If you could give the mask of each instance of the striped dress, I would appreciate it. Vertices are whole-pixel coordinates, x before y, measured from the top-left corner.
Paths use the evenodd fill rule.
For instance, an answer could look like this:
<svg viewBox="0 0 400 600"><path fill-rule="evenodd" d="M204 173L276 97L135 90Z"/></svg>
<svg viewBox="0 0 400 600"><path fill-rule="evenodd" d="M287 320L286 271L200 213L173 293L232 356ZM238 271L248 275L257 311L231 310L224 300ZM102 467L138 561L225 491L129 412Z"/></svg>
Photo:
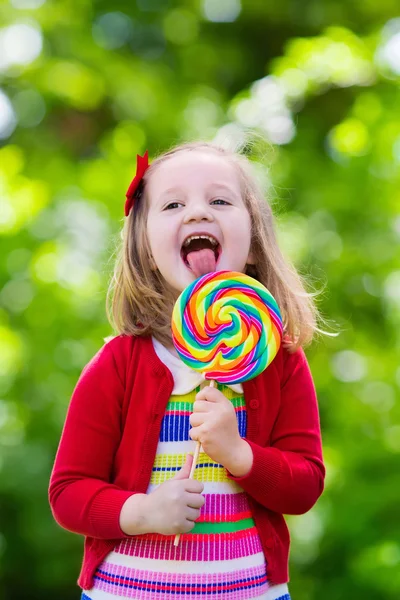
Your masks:
<svg viewBox="0 0 400 600"><path fill-rule="evenodd" d="M291 600L286 585L271 586L268 582L265 558L246 494L238 484L227 477L227 471L223 466L210 459L205 453L200 453L194 478L204 483L205 502L193 529L188 533L181 535L178 547L174 547L174 537L157 534L148 534L129 537L121 541L99 566L94 577L94 584L91 590L83 592L81 600L104 600L119 597L141 600L171 600L177 597L188 600L222 597L227 600L261 599L266 600ZM174 475L183 466L187 452L194 452L195 444L189 437L189 419L203 376L191 370L154 339L156 353L170 369L174 377L174 389L164 416L154 464L147 493L151 492ZM247 420L242 385L217 386L234 405L241 437L245 437Z"/></svg>

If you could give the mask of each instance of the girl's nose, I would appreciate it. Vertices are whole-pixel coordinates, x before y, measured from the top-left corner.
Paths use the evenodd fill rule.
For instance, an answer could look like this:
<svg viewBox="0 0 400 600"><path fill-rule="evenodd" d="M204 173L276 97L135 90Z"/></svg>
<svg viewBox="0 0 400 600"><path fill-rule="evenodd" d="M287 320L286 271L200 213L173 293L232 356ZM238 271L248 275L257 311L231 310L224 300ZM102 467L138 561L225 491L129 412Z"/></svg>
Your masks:
<svg viewBox="0 0 400 600"><path fill-rule="evenodd" d="M200 202L196 202L198 203L189 204L185 212L184 221L185 223L207 221L212 221L213 217L212 213L210 209L206 204Z"/></svg>

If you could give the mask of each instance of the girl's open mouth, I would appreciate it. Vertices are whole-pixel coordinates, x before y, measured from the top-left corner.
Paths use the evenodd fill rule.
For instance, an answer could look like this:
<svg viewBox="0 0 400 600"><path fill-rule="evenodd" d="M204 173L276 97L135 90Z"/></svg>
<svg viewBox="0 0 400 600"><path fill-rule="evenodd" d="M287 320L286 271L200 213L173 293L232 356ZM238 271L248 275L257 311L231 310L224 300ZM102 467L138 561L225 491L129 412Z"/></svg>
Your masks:
<svg viewBox="0 0 400 600"><path fill-rule="evenodd" d="M222 251L221 247L217 239L213 235L197 234L186 237L181 249L181 256L186 266L198 276L215 270L218 261Z"/></svg>

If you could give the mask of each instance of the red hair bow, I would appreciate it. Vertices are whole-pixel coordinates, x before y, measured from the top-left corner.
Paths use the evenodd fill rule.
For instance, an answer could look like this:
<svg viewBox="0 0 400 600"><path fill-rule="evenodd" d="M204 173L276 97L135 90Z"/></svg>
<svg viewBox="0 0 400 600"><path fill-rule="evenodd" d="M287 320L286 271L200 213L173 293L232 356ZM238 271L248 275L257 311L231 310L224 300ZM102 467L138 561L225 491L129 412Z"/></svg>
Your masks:
<svg viewBox="0 0 400 600"><path fill-rule="evenodd" d="M136 174L131 183L126 194L125 211L125 216L128 216L131 209L133 205L139 185L145 173L149 166L148 159L148 152L146 149L144 156L137 155L137 159Z"/></svg>

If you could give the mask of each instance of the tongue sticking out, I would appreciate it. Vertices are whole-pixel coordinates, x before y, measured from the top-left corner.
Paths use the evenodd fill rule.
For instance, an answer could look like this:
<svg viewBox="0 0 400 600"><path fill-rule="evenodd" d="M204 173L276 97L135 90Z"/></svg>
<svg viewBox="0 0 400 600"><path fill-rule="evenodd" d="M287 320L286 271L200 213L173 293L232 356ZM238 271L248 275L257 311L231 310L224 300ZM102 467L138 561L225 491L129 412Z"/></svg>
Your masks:
<svg viewBox="0 0 400 600"><path fill-rule="evenodd" d="M215 255L213 250L209 249L203 249L199 250L190 252L187 256L187 260L191 269L197 278L201 276L211 272L215 272L216 268L216 260Z"/></svg>

